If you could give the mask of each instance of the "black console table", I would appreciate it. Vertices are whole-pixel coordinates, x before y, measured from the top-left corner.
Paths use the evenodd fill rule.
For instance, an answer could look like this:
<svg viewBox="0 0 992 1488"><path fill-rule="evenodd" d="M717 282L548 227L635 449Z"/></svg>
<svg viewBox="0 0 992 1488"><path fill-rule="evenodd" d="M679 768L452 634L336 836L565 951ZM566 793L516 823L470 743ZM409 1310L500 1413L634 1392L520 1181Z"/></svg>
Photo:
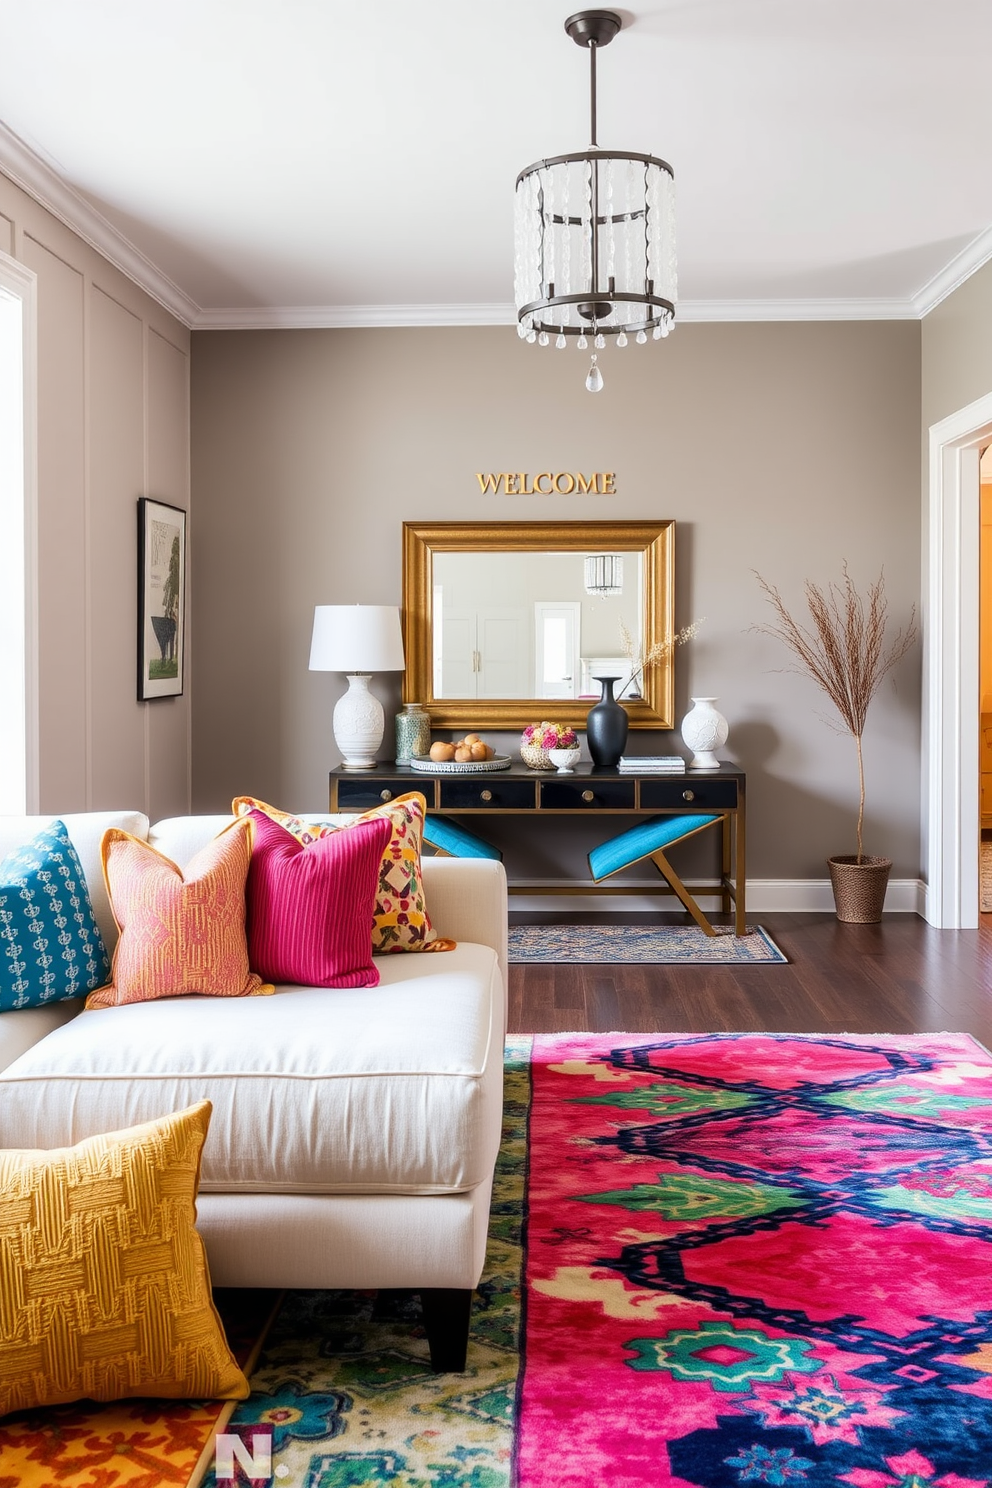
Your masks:
<svg viewBox="0 0 992 1488"><path fill-rule="evenodd" d="M709 772L688 770L681 774L631 773L579 763L572 774L534 771L520 763L499 771L474 773L425 772L386 763L367 771L336 769L330 772L329 808L331 812L365 811L415 789L425 795L428 811L452 816L483 815L540 815L546 823L564 815L600 814L619 817L716 813L722 817L719 885L685 885L694 893L720 893L723 913L734 910L736 935L745 933L745 773L727 764ZM672 892L666 883L649 888L577 881L575 885L541 888L510 885L510 892L595 893Z"/></svg>

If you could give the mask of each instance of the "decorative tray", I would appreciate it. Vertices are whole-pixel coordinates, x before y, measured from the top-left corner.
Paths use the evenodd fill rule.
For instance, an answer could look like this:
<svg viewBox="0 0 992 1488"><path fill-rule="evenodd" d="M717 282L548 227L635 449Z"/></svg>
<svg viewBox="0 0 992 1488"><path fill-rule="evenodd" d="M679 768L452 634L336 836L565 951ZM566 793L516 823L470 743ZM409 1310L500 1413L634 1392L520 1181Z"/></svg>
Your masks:
<svg viewBox="0 0 992 1488"><path fill-rule="evenodd" d="M414 756L411 760L411 768L423 772L452 774L473 773L488 773L509 768L512 762L510 756L496 755L489 759L464 762L450 761L434 761L428 756Z"/></svg>

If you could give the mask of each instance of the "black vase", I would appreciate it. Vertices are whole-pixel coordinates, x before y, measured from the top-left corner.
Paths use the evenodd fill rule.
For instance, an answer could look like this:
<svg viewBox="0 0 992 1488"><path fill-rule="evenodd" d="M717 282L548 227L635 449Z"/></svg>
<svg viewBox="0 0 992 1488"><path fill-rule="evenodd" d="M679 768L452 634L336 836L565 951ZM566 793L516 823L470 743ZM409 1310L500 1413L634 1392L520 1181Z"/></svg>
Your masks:
<svg viewBox="0 0 992 1488"><path fill-rule="evenodd" d="M593 678L602 685L602 698L588 712L586 723L587 744L594 765L604 767L615 767L622 755L627 741L629 721L626 711L613 697L614 677Z"/></svg>

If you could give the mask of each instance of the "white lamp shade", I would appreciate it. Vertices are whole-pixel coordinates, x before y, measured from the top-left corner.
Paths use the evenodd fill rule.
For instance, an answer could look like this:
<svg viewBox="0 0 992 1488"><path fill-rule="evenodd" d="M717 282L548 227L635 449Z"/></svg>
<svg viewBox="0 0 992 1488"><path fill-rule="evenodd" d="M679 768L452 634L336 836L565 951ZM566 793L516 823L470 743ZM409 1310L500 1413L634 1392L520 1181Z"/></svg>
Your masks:
<svg viewBox="0 0 992 1488"><path fill-rule="evenodd" d="M404 670L405 663L398 607L383 605L317 605L314 614L309 669L350 673L373 673Z"/></svg>

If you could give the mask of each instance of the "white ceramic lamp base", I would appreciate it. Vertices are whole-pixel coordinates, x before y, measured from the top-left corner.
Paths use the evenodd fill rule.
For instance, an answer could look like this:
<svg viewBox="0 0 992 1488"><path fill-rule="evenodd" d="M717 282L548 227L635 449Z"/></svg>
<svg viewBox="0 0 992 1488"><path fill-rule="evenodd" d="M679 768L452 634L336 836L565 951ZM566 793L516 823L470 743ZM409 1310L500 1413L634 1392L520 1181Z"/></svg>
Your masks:
<svg viewBox="0 0 992 1488"><path fill-rule="evenodd" d="M370 673L348 673L348 691L338 700L333 712L333 730L336 745L342 756L342 768L347 769L367 769L376 767L376 754L382 742L385 722L384 711L380 702L369 690Z"/></svg>

